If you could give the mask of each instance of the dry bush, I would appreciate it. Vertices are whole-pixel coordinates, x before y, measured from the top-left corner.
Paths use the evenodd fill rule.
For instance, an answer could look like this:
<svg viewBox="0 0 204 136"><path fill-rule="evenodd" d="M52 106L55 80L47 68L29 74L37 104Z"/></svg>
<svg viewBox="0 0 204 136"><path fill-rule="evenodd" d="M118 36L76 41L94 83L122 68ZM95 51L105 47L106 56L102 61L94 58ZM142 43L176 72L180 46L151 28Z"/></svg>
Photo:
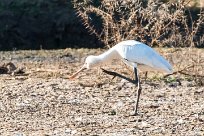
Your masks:
<svg viewBox="0 0 204 136"><path fill-rule="evenodd" d="M172 47L189 47L200 46L204 45L204 36L201 30L204 25L204 13L202 9L200 11L196 20L192 19L191 13L187 6L191 0L182 0L178 2L170 1L165 3L160 0L149 0L145 2L142 0L103 0L99 1L89 0L73 0L73 4L77 11L78 16L80 16L83 22L86 27L91 33L96 35L106 46L110 47L123 40L132 39L138 40L148 44L148 45L152 46L156 45L161 47L165 46Z"/></svg>
<svg viewBox="0 0 204 136"><path fill-rule="evenodd" d="M98 1L90 0L73 0L73 5L74 5L78 15L82 20L85 26L90 32L92 34L94 34L109 48L121 41L130 39L134 39L145 43L151 46L168 47L200 47L204 47L204 35L203 31L204 23L204 12L202 8L200 8L199 14L192 13L188 6L192 1L188 0L181 0L179 1L171 0L104 0ZM194 57L190 57L193 51L191 48L184 53L179 51L175 53L177 58L170 60L174 67L175 72L172 74L180 74L193 77L202 81L204 77L203 72L204 64L204 60L203 55L198 54L194 53ZM181 60L177 62L173 62L177 60Z"/></svg>

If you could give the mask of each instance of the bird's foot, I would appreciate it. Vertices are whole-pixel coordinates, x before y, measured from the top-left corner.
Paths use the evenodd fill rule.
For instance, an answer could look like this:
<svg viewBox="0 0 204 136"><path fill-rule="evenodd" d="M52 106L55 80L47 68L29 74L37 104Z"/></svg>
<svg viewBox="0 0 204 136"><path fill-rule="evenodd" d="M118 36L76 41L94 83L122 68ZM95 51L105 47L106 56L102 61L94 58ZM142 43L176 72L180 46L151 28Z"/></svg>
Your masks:
<svg viewBox="0 0 204 136"><path fill-rule="evenodd" d="M139 115L137 111L134 111L130 113L130 116L138 116Z"/></svg>

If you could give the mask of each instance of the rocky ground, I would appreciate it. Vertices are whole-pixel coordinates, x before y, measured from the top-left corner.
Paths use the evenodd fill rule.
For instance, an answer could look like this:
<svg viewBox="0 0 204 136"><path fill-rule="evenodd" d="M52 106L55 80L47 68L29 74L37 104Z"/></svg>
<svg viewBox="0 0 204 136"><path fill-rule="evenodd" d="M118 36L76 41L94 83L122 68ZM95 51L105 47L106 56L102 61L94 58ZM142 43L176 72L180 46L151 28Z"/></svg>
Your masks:
<svg viewBox="0 0 204 136"><path fill-rule="evenodd" d="M83 72L75 80L69 80L68 76L79 68L83 63L84 57L90 54L99 54L102 50L77 49L79 50L67 49L65 50L52 50L48 51L44 50L36 51L24 51L2 52L0 54L1 65L11 62L22 72L17 73L13 72L5 73L0 75L0 135L13 135L17 136L34 135L50 136L53 135L85 135L116 136L145 135L179 135L200 136L204 135L204 88L202 84L202 78L199 78L199 81L192 77L176 74L160 79L164 76L153 73L148 74L148 78L145 82L143 73L141 73L142 85L142 92L139 107L139 116L130 116L130 112L134 109L136 94L136 88L134 84L128 82L123 79L116 78L112 79L112 76L107 75L97 68ZM187 49L175 54L175 52L170 50L160 51L174 65L175 71L180 68L181 63L192 63L190 57L195 57L195 55L190 55L185 53ZM132 77L131 70L120 62L116 61L112 65L103 67L106 69L116 71L127 76ZM195 52L201 60L204 58L202 49ZM201 68L199 76L203 74L203 70Z"/></svg>

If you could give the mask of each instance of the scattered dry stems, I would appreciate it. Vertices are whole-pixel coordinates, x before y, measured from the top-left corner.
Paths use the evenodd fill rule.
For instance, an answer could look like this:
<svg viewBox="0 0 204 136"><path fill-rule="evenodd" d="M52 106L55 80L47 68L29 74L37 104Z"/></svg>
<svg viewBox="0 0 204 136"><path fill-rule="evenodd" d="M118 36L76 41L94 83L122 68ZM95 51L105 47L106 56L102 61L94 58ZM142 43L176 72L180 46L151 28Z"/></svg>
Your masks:
<svg viewBox="0 0 204 136"><path fill-rule="evenodd" d="M182 0L178 2L174 2L170 1L166 3L161 2L161 0L149 0L145 3L144 1L140 0L103 0L97 4L93 1L87 0L86 1L80 0L73 0L73 4L77 10L78 17L80 16L86 27L91 33L96 35L106 46L110 47L123 40L131 39L135 39L146 43L151 46L155 45L160 47L164 46L175 47L187 47L202 46L204 43L203 39L204 36L202 31L201 31L204 24L204 12L201 7L197 20L192 19L191 13L187 6L190 1L188 0ZM96 27L100 24L100 27Z"/></svg>

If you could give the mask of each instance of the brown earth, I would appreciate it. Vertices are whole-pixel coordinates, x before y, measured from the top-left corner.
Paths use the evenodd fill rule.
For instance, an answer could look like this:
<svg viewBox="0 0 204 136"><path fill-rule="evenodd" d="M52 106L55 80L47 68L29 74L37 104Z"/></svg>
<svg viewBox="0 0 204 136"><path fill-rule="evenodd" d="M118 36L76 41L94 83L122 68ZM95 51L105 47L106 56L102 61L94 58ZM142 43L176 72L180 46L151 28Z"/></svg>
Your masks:
<svg viewBox="0 0 204 136"><path fill-rule="evenodd" d="M41 135L45 136L52 135L104 135L108 136L151 135L181 135L200 136L204 135L204 89L201 77L199 83L192 77L177 74L161 79L163 76L156 73L150 73L147 80L145 82L143 73L141 73L142 83L142 93L139 106L139 116L129 116L133 110L135 103L135 85L127 82L118 78L112 79L112 77L103 73L99 68L95 68L82 73L74 80L70 80L66 77L78 69L82 64L86 55L91 54L98 54L104 50L98 50L79 49L77 50L68 49L64 50L54 50L26 51L0 52L0 56L1 64L11 62L18 68L22 69L26 73L14 74L0 74L0 135L13 135L17 136L34 135ZM194 57L200 58L201 61L204 57L203 50L191 50L191 56L188 49L168 50L167 49L158 51L167 57L174 66L175 71L190 65ZM131 70L120 62L116 61L111 66L104 66L105 69L119 72L132 78ZM202 76L203 70L197 66L197 71Z"/></svg>

